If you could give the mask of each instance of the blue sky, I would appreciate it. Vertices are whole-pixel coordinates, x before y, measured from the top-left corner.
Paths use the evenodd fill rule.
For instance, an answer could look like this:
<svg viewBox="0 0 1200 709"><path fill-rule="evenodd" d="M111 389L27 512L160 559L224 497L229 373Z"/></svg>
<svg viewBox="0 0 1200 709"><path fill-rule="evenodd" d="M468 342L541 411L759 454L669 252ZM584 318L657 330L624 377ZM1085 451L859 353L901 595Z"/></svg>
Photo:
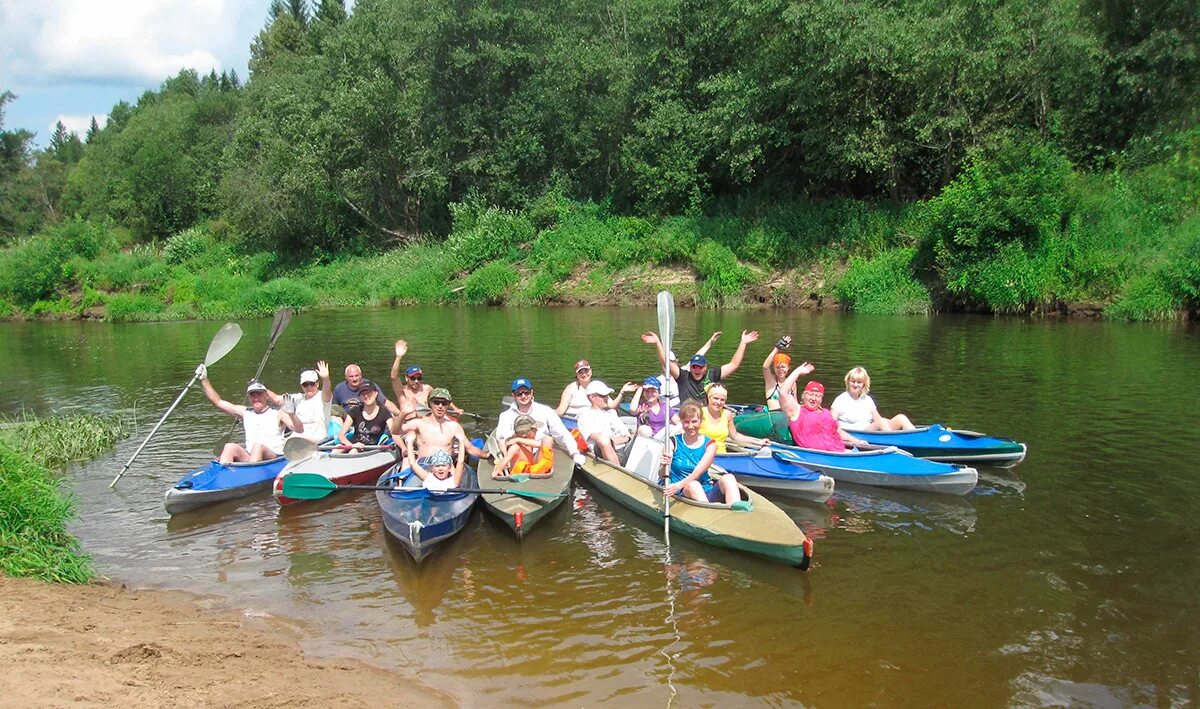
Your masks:
<svg viewBox="0 0 1200 709"><path fill-rule="evenodd" d="M134 102L147 89L157 89L161 82L186 67L203 73L233 69L246 81L250 42L265 23L269 0L0 0L0 91L9 90L18 97L5 106L4 129L24 128L36 133L35 144L45 146L57 120L82 136L94 115L102 126L111 107L120 100Z"/></svg>

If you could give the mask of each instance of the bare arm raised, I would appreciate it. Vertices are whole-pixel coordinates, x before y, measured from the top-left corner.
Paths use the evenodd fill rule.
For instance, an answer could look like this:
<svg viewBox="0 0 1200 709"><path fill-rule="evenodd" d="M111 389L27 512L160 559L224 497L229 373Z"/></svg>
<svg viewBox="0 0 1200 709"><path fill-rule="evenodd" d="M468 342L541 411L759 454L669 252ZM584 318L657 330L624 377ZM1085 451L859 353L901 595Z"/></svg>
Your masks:
<svg viewBox="0 0 1200 709"><path fill-rule="evenodd" d="M720 367L720 379L724 380L734 374L740 366L744 357L746 348L748 344L757 340L759 335L757 331L743 331L739 343L738 347L730 361Z"/></svg>

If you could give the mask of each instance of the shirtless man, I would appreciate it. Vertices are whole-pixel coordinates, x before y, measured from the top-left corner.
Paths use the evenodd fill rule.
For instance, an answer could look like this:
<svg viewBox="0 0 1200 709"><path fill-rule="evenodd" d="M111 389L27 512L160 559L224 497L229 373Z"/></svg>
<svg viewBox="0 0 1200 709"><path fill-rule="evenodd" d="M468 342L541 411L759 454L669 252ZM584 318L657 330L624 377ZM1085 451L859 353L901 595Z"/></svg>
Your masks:
<svg viewBox="0 0 1200 709"><path fill-rule="evenodd" d="M428 400L431 411L427 416L410 421L403 425L404 435L408 450L408 466L413 469L419 461L428 470L430 465L426 459L437 451L443 451L455 456L454 473L455 479L461 479L468 447L468 441L461 425L447 415L452 400L449 391L443 388L437 388L430 391Z"/></svg>
<svg viewBox="0 0 1200 709"><path fill-rule="evenodd" d="M418 406L428 406L428 399L433 387L423 382L423 373L420 366L414 365L406 368L403 382L400 377L401 360L407 352L408 346L405 340L396 340L395 345L395 358L391 368L390 377L393 390L396 396L396 401L405 419L410 418L417 410Z"/></svg>

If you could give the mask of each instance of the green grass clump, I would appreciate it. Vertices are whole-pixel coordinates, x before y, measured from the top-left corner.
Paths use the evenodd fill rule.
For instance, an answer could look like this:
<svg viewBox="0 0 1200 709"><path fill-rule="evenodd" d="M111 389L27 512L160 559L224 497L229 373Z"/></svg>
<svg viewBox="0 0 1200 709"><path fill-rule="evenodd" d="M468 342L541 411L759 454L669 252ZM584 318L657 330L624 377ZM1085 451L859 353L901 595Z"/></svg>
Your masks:
<svg viewBox="0 0 1200 709"><path fill-rule="evenodd" d="M73 513L74 501L70 492L64 490L61 476L53 472L70 461L94 457L113 446L117 439L129 434L122 420L85 415L72 415L60 417L25 416L0 422L0 570L9 575L66 583L86 583L94 576L91 561L81 550L78 540L68 533L66 526Z"/></svg>
<svg viewBox="0 0 1200 709"><path fill-rule="evenodd" d="M911 264L916 252L915 247L892 249L872 258L853 258L848 269L835 286L835 290L838 300L856 312L867 314L926 314L933 308L928 290L913 277Z"/></svg>
<svg viewBox="0 0 1200 709"><path fill-rule="evenodd" d="M1134 276L1120 293L1115 301L1104 310L1105 316L1113 319L1135 321L1169 320L1177 318L1181 304L1158 275L1153 273Z"/></svg>
<svg viewBox="0 0 1200 709"><path fill-rule="evenodd" d="M739 263L733 252L727 246L711 241L701 243L693 259L693 263L701 279L698 296L701 305L717 307L729 303L735 302L742 290L751 280L749 269Z"/></svg>
<svg viewBox="0 0 1200 709"><path fill-rule="evenodd" d="M139 293L116 293L108 297L107 319L113 322L131 322L160 320L165 310L165 304L159 299L150 295Z"/></svg>
<svg viewBox="0 0 1200 709"><path fill-rule="evenodd" d="M462 268L471 270L498 259L515 260L519 257L519 248L533 240L536 234L532 221L522 213L494 208L483 208L471 203L451 205L451 210L454 220L454 228L446 243L446 247L454 254Z"/></svg>
<svg viewBox="0 0 1200 709"><path fill-rule="evenodd" d="M316 293L310 286L292 278L285 277L275 279L250 290L244 291L236 306L238 312L253 315L265 316L273 313L281 307L305 308L315 305L317 301Z"/></svg>
<svg viewBox="0 0 1200 709"><path fill-rule="evenodd" d="M471 304L501 305L506 301L508 292L519 280L519 275L511 265L502 261L498 261L489 264L475 271L466 279L464 293L466 301Z"/></svg>

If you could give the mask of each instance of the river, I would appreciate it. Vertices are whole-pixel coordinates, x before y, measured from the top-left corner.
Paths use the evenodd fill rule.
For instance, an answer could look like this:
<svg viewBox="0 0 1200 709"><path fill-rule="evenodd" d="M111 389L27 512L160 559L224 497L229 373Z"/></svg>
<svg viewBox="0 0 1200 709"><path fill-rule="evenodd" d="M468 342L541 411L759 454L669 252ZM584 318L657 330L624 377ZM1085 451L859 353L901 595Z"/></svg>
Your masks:
<svg viewBox="0 0 1200 709"><path fill-rule="evenodd" d="M829 503L785 502L781 505L816 542L816 562L807 573L673 537L668 551L658 526L641 522L577 479L571 499L521 543L479 509L464 532L419 569L385 539L372 493L348 494L283 510L267 495L170 519L161 495L188 469L203 464L230 424L196 390L190 393L113 492L107 484L193 373L219 323L13 323L0 325L0 411L81 409L136 412L139 432L109 455L68 472L80 498L75 530L105 576L137 586L185 590L295 627L309 653L360 657L448 691L464 705L677 706L1182 706L1200 703L1200 514L1200 434L1200 331L1193 325L1143 325L973 316L869 317L799 312L680 310L676 349L685 356L717 328L725 332L708 356L719 364L729 360L743 328L763 333L730 383L732 402L761 398L761 360L779 334L793 334L795 356L812 361L833 398L847 369L861 363L872 375L872 392L884 413L1009 436L1029 444L1029 457L1012 469L980 466L980 486L965 498L840 485ZM539 400L553 405L580 357L590 358L596 377L616 385L654 373L654 358L637 334L656 325L653 308L482 309L406 308L307 313L295 317L268 363L263 379L277 390L294 389L298 371L323 357L335 372L353 360L386 389L393 340L403 337L430 384L449 386L459 406L493 413L515 375L531 377ZM241 344L210 371L215 385L232 400L262 358L270 322L244 320Z"/></svg>

